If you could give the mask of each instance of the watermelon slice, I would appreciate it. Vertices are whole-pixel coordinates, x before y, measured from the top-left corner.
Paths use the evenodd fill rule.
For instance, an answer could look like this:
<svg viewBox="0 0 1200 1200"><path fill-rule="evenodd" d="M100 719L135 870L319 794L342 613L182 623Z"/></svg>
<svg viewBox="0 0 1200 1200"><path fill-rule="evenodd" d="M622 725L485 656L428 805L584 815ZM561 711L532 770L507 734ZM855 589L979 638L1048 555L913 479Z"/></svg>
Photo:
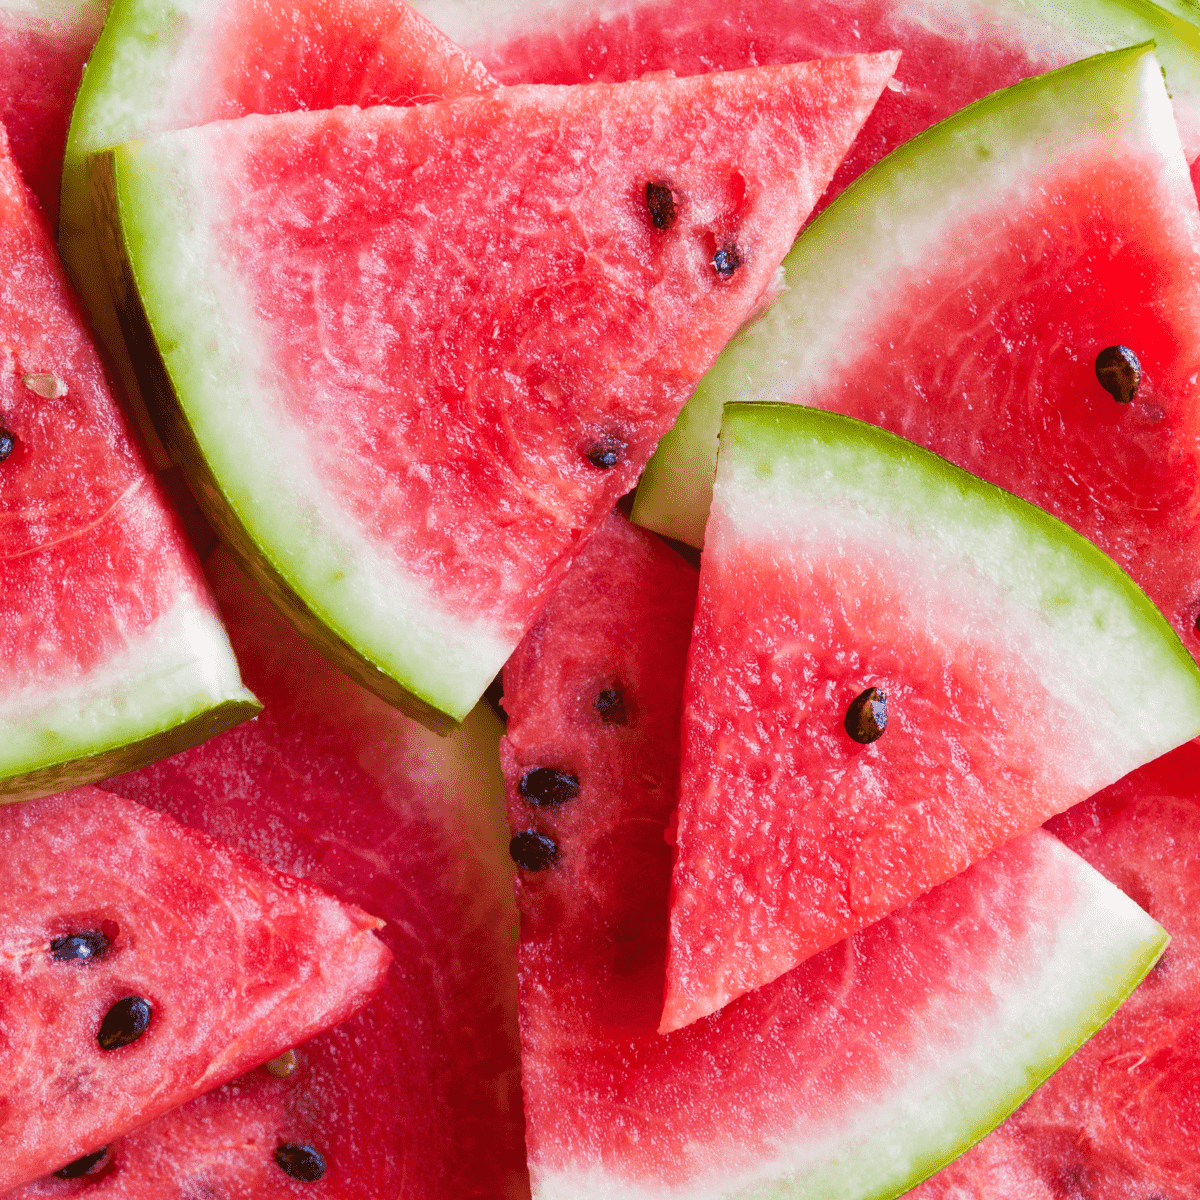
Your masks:
<svg viewBox="0 0 1200 1200"><path fill-rule="evenodd" d="M131 440L54 253L44 218L11 159L0 128L0 531L0 607L7 616L0 631L0 803L41 795L105 777L193 744L253 714L260 706L241 683L237 666L198 565L173 514Z"/></svg>
<svg viewBox="0 0 1200 1200"><path fill-rule="evenodd" d="M18 1197L85 1194L110 1200L216 1196L224 1200L278 1200L303 1194L347 1200L520 1200L528 1195L521 1104L514 958L518 930L497 746L500 725L484 706L450 739L434 736L349 681L290 628L221 551L209 563L210 575L244 670L266 703L263 715L195 749L106 784L385 918L379 937L395 954L381 989L368 1006L345 1023L295 1048L296 1070L281 1079L260 1068L115 1142L94 1173L73 1181L43 1178ZM281 1169L274 1152L282 1145L309 1145L325 1163L321 1181L300 1182Z"/></svg>
<svg viewBox="0 0 1200 1200"><path fill-rule="evenodd" d="M681 1027L769 981L965 868L988 852L1200 732L1200 671L1148 599L1109 559L1047 514L891 434L838 415L787 404L729 404L725 416L690 654L663 1032Z"/></svg>
<svg viewBox="0 0 1200 1200"><path fill-rule="evenodd" d="M106 286L97 242L85 164L88 152L147 135L249 114L327 109L340 105L407 104L489 90L497 85L487 71L400 0L236 0L215 4L208 0L117 0L89 63L72 116L63 173L59 243L69 272L119 372L134 415L161 468L169 463L146 412Z"/></svg>
<svg viewBox="0 0 1200 1200"><path fill-rule="evenodd" d="M0 124L6 128L14 157L52 223L58 208L59 181L70 113L86 59L99 34L109 0L0 0Z"/></svg>
<svg viewBox="0 0 1200 1200"><path fill-rule="evenodd" d="M132 1128L226 1081L361 1008L381 983L392 955L371 933L383 923L301 881L274 871L129 800L90 788L0 810L0 893L5 920L0 951L0 1065L5 1081L0 1126L0 1192L73 1161Z"/></svg>
<svg viewBox="0 0 1200 1200"><path fill-rule="evenodd" d="M245 118L132 143L93 160L112 211L113 284L164 434L219 531L297 625L359 681L436 728L451 728L475 704L592 529L637 477L650 451L719 347L761 299L786 248L893 69L894 53L761 70L580 88L515 88L428 106Z"/></svg>
<svg viewBox="0 0 1200 1200"><path fill-rule="evenodd" d="M769 314L730 346L707 377L644 476L634 512L637 521L698 545L702 541L721 406L728 399L788 400L839 411L890 428L1048 510L1097 544L1139 582L1195 653L1200 602L1200 420L1192 377L1200 357L1200 221L1157 64L1151 51L1141 47L1088 61L990 97L891 156L808 229L786 262L788 292ZM1097 357L1114 345L1134 350L1144 380L1133 403L1119 403L1096 376Z"/></svg>
<svg viewBox="0 0 1200 1200"><path fill-rule="evenodd" d="M1200 1066L1200 804L1200 747L1192 742L1119 782L1107 791L1055 819L1048 828L1170 928L1173 939L1164 957L1113 1020L1001 1127L963 1158L915 1192L912 1200L1036 1200L1060 1196L1107 1200L1156 1195L1164 1200L1190 1200L1200 1192L1200 1117L1196 1104L1196 1081Z"/></svg>
<svg viewBox="0 0 1200 1200"><path fill-rule="evenodd" d="M686 74L897 48L904 52L898 69L818 208L883 155L946 116L998 89L1102 51L1154 40L1171 89L1189 164L1200 155L1200 6L1190 0L1010 0L748 0L607 0L602 4L572 0L415 0L416 6L453 39L484 61L503 83L571 83L633 79L651 71L670 70Z"/></svg>
<svg viewBox="0 0 1200 1200"><path fill-rule="evenodd" d="M511 717L502 751L517 856L536 834L556 847L556 864L537 871L529 858L519 875L522 1058L532 1182L536 1200L690 1200L761 1196L817 1196L840 1200L894 1196L967 1146L1007 1112L1106 1017L1158 953L1164 935L1135 905L1046 833L1030 833L892 916L686 1030L658 1035L672 853L664 838L675 802L681 698L696 582L694 571L650 536L612 518L589 544L505 670L504 703Z"/></svg>

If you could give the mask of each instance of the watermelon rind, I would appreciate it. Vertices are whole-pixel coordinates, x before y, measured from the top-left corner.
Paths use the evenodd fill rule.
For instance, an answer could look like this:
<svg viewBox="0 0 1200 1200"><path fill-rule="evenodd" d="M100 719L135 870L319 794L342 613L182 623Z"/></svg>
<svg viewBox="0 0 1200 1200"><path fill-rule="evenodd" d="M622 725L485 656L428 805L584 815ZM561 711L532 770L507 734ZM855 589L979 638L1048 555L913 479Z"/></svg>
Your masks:
<svg viewBox="0 0 1200 1200"><path fill-rule="evenodd" d="M1152 45L1140 45L1091 58L990 95L906 143L857 180L803 234L784 263L786 287L778 302L724 350L663 440L640 480L632 517L643 526L698 547L702 545L712 490L722 406L730 400L781 400L797 393L799 380L818 383L855 344L848 332L855 312L870 311L873 289L888 279L887 265L935 261L941 239L977 211L993 206L997 196L1036 186L1060 164L1085 161L1096 149L1148 144L1160 149L1165 171L1178 171L1182 186L1191 191L1171 104Z"/></svg>

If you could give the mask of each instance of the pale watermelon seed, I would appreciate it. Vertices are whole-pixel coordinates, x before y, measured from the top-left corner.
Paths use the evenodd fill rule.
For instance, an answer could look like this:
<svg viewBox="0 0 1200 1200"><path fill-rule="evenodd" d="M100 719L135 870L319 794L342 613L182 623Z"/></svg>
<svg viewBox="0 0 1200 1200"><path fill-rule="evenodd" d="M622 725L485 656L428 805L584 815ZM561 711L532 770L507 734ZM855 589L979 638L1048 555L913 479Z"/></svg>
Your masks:
<svg viewBox="0 0 1200 1200"><path fill-rule="evenodd" d="M285 1079L295 1073L298 1065L298 1057L294 1049L289 1049L265 1064L266 1069L274 1078Z"/></svg>
<svg viewBox="0 0 1200 1200"><path fill-rule="evenodd" d="M109 1148L105 1146L97 1151L85 1155L69 1163L53 1173L56 1178L71 1179L79 1178L88 1174L103 1161Z"/></svg>
<svg viewBox="0 0 1200 1200"><path fill-rule="evenodd" d="M68 393L68 387L65 381L52 373L41 372L24 375L23 380L24 385L40 397L44 399L55 399L65 397Z"/></svg>
<svg viewBox="0 0 1200 1200"><path fill-rule="evenodd" d="M1142 373L1139 360L1132 350L1122 345L1105 347L1097 356L1095 363L1095 371L1098 381L1119 403L1128 404L1136 397L1140 385Z"/></svg>
<svg viewBox="0 0 1200 1200"><path fill-rule="evenodd" d="M513 837L510 843L510 856L517 865L529 871L541 871L549 868L557 863L559 856L559 845L552 839L534 830L522 830Z"/></svg>
<svg viewBox="0 0 1200 1200"><path fill-rule="evenodd" d="M524 773L520 778L518 785L519 794L529 803L540 808L556 808L578 797L580 789L578 776L557 768L541 767Z"/></svg>
<svg viewBox="0 0 1200 1200"><path fill-rule="evenodd" d="M844 719L844 726L848 735L856 742L863 744L869 744L879 739L886 730L888 718L885 693L879 688L871 687L859 694L848 707Z"/></svg>
<svg viewBox="0 0 1200 1200"><path fill-rule="evenodd" d="M306 1143L286 1143L277 1147L274 1154L276 1164L290 1177L301 1182L314 1182L321 1179L325 1173L326 1163L322 1154L314 1147Z"/></svg>
<svg viewBox="0 0 1200 1200"><path fill-rule="evenodd" d="M676 218L676 213L673 195L669 187L649 181L646 186L646 202L651 221L655 229L665 231L671 228Z"/></svg>
<svg viewBox="0 0 1200 1200"><path fill-rule="evenodd" d="M53 939L50 944L51 955L55 961L95 961L103 957L110 947L109 938L100 930L89 930L83 932L66 935Z"/></svg>
<svg viewBox="0 0 1200 1200"><path fill-rule="evenodd" d="M712 258L712 265L719 277L726 278L731 277L741 265L741 257L735 245L731 243L725 243L717 249Z"/></svg>
<svg viewBox="0 0 1200 1200"><path fill-rule="evenodd" d="M152 1006L148 1000L138 995L129 995L117 1001L106 1013L97 1037L100 1047L105 1050L111 1050L127 1046L135 1042L146 1032L152 1017Z"/></svg>

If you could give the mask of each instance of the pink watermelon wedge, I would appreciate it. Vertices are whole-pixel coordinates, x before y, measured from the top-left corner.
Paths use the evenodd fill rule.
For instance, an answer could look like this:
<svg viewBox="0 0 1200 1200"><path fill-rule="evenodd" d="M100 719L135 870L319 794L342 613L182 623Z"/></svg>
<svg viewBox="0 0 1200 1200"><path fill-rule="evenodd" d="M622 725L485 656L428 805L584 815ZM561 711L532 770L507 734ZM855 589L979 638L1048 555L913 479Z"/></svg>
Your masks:
<svg viewBox="0 0 1200 1200"><path fill-rule="evenodd" d="M215 5L210 0L117 0L89 63L72 116L63 172L59 242L68 270L119 373L134 416L162 468L169 462L146 413L107 290L97 242L85 162L88 152L147 135L249 114L328 109L340 105L408 104L490 90L497 84L484 69L401 0L236 0Z"/></svg>
<svg viewBox="0 0 1200 1200"><path fill-rule="evenodd" d="M1200 416L1192 377L1200 354L1200 218L1155 56L1144 47L1099 57L989 97L896 152L842 197L801 237L786 265L789 291L770 313L727 348L659 450L640 485L635 520L698 545L702 541L721 406L728 399L788 400L846 413L900 433L1055 514L1114 558L1147 591L1193 653L1200 651ZM1130 403L1117 400L1097 376L1097 360L1119 346L1133 352L1143 382Z"/></svg>
<svg viewBox="0 0 1200 1200"><path fill-rule="evenodd" d="M295 623L359 681L436 728L448 729L472 708L594 526L636 479L652 448L719 347L764 297L780 259L896 64L892 53L757 70L576 88L517 88L420 107L245 118L132 143L92 160L111 211L112 282L163 432L219 531Z"/></svg>
<svg viewBox="0 0 1200 1200"><path fill-rule="evenodd" d="M522 1061L531 1177L536 1200L726 1200L753 1195L826 1196L847 1200L896 1196L982 1135L1104 1019L1155 957L1162 935L1132 902L1046 834L1035 830L899 912L690 1028L662 1036L656 1032L662 992L672 850L665 840L676 795L681 700L696 574L666 546L614 516L591 541L505 669L504 704L511 716L502 751L519 876Z"/></svg>
<svg viewBox="0 0 1200 1200"><path fill-rule="evenodd" d="M493 0L485 6L470 0L416 0L416 6L447 34L485 62L503 84L619 81L666 69L685 74L892 49L903 51L897 72L818 207L885 154L954 111L998 89L1096 53L1154 40L1173 96L1189 164L1200 155L1200 11L1191 0L1164 0L1158 5L1138 0L991 0L965 4L960 0L723 0L609 0L602 4L581 0Z"/></svg>
<svg viewBox="0 0 1200 1200"><path fill-rule="evenodd" d="M0 5L0 123L7 131L13 155L52 224L56 220L60 175L70 115L86 59L101 30L109 0L1 0Z"/></svg>
<svg viewBox="0 0 1200 1200"><path fill-rule="evenodd" d="M307 884L266 867L131 801L90 788L0 810L0 894L4 919L0 968L0 1066L5 1082L0 1114L0 1192L57 1168L229 1079L360 1009L383 981L391 955L372 933L383 923Z"/></svg>
<svg viewBox="0 0 1200 1200"><path fill-rule="evenodd" d="M438 738L359 688L312 650L220 551L208 565L241 662L267 706L259 718L197 748L106 784L377 914L388 922L377 934L395 955L380 990L365 1009L335 1028L295 1048L296 1070L281 1079L260 1068L114 1142L88 1175L72 1180L45 1178L15 1194L21 1199L81 1194L106 1200L161 1200L168 1196L218 1196L223 1200L278 1200L298 1196L346 1200L520 1200L528 1195L521 1106L514 959L518 932L497 748L499 724L483 707L452 738ZM307 1146L323 1165L320 1179L300 1179L283 1168L275 1154L281 1146ZM317 1161L294 1153L294 1170Z"/></svg>
<svg viewBox="0 0 1200 1200"><path fill-rule="evenodd" d="M0 129L0 514L0 607L6 615L0 634L0 803L51 793L154 760L250 717L260 707L240 682L237 667L199 567L175 517L155 484L112 397L105 374L56 258L44 218L10 158Z"/></svg>
<svg viewBox="0 0 1200 1200"><path fill-rule="evenodd" d="M900 438L850 418L789 404L726 404L689 659L663 1032L676 1029L753 990L965 869L989 852L1200 733L1200 670L1150 601L1112 561L1049 515Z"/></svg>
<svg viewBox="0 0 1200 1200"><path fill-rule="evenodd" d="M1200 1135L1196 1080L1200 1069L1200 911L1200 748L1193 742L1133 774L1091 800L1054 819L1048 828L1171 929L1171 943L1163 958L1112 1021L1002 1126L975 1148L913 1194L913 1200L1045 1200L1065 1195L1107 1200L1155 1196L1165 1200L1191 1200L1200 1190L1200 1162L1194 1152Z"/></svg>

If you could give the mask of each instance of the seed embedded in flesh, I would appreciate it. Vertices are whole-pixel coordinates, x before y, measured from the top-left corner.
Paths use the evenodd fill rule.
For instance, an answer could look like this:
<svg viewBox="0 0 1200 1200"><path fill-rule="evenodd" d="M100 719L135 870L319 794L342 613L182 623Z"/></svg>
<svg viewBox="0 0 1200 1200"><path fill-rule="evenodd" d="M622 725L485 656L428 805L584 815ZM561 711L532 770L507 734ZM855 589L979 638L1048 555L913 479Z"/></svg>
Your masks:
<svg viewBox="0 0 1200 1200"><path fill-rule="evenodd" d="M88 930L82 932L66 935L53 939L50 944L51 955L55 961L96 961L103 957L110 947L110 939L100 930Z"/></svg>
<svg viewBox="0 0 1200 1200"><path fill-rule="evenodd" d="M106 1014L96 1038L102 1050L111 1050L127 1046L135 1042L146 1032L152 1017L152 1006L146 998L136 995L129 995L117 1001Z"/></svg>
<svg viewBox="0 0 1200 1200"><path fill-rule="evenodd" d="M56 399L64 397L68 394L68 386L64 380L52 373L46 372L38 372L24 375L23 380L24 385L30 390L43 399Z"/></svg>
<svg viewBox="0 0 1200 1200"><path fill-rule="evenodd" d="M534 830L522 830L513 837L510 843L510 856L517 865L529 871L540 871L548 869L557 863L559 856L559 846L553 839Z"/></svg>
<svg viewBox="0 0 1200 1200"><path fill-rule="evenodd" d="M290 1177L301 1182L314 1182L322 1178L326 1170L326 1163L322 1154L314 1147L306 1143L286 1143L277 1147L274 1154L276 1164Z"/></svg>
<svg viewBox="0 0 1200 1200"><path fill-rule="evenodd" d="M289 1049L265 1064L266 1069L274 1078L285 1079L294 1074L298 1065L298 1057L294 1049Z"/></svg>
<svg viewBox="0 0 1200 1200"><path fill-rule="evenodd" d="M542 767L525 772L520 778L518 785L519 794L529 803L538 808L556 808L578 797L580 789L579 779L576 775L558 768Z"/></svg>
<svg viewBox="0 0 1200 1200"><path fill-rule="evenodd" d="M622 459L626 450L625 442L614 435L609 435L591 444L586 451L586 456L591 465L601 470L609 470L617 466Z"/></svg>
<svg viewBox="0 0 1200 1200"><path fill-rule="evenodd" d="M1135 353L1124 345L1115 345L1104 348L1097 356L1095 363L1095 371L1098 381L1119 403L1127 404L1133 401L1137 394L1142 374L1140 363Z"/></svg>
<svg viewBox="0 0 1200 1200"><path fill-rule="evenodd" d="M871 687L859 694L848 707L844 719L844 726L848 735L856 742L863 744L869 744L879 739L886 730L887 718L886 695L879 687Z"/></svg>
<svg viewBox="0 0 1200 1200"><path fill-rule="evenodd" d="M105 1146L99 1150L83 1156L69 1163L53 1173L56 1178L71 1179L79 1178L89 1173L105 1158L109 1147Z"/></svg>
<svg viewBox="0 0 1200 1200"><path fill-rule="evenodd" d="M0 428L0 461L7 459L12 453L15 448L15 436L8 430Z"/></svg>
<svg viewBox="0 0 1200 1200"><path fill-rule="evenodd" d="M662 231L670 229L676 218L674 198L670 188L664 185L648 182L646 186L646 202L651 221L655 229Z"/></svg>
<svg viewBox="0 0 1200 1200"><path fill-rule="evenodd" d="M609 686L604 688L599 691L593 701L593 708L605 725L616 725L623 726L628 722L624 697L617 688Z"/></svg>
<svg viewBox="0 0 1200 1200"><path fill-rule="evenodd" d="M712 265L718 276L725 278L731 277L741 265L741 257L736 247L731 243L726 243L717 249L712 259Z"/></svg>

